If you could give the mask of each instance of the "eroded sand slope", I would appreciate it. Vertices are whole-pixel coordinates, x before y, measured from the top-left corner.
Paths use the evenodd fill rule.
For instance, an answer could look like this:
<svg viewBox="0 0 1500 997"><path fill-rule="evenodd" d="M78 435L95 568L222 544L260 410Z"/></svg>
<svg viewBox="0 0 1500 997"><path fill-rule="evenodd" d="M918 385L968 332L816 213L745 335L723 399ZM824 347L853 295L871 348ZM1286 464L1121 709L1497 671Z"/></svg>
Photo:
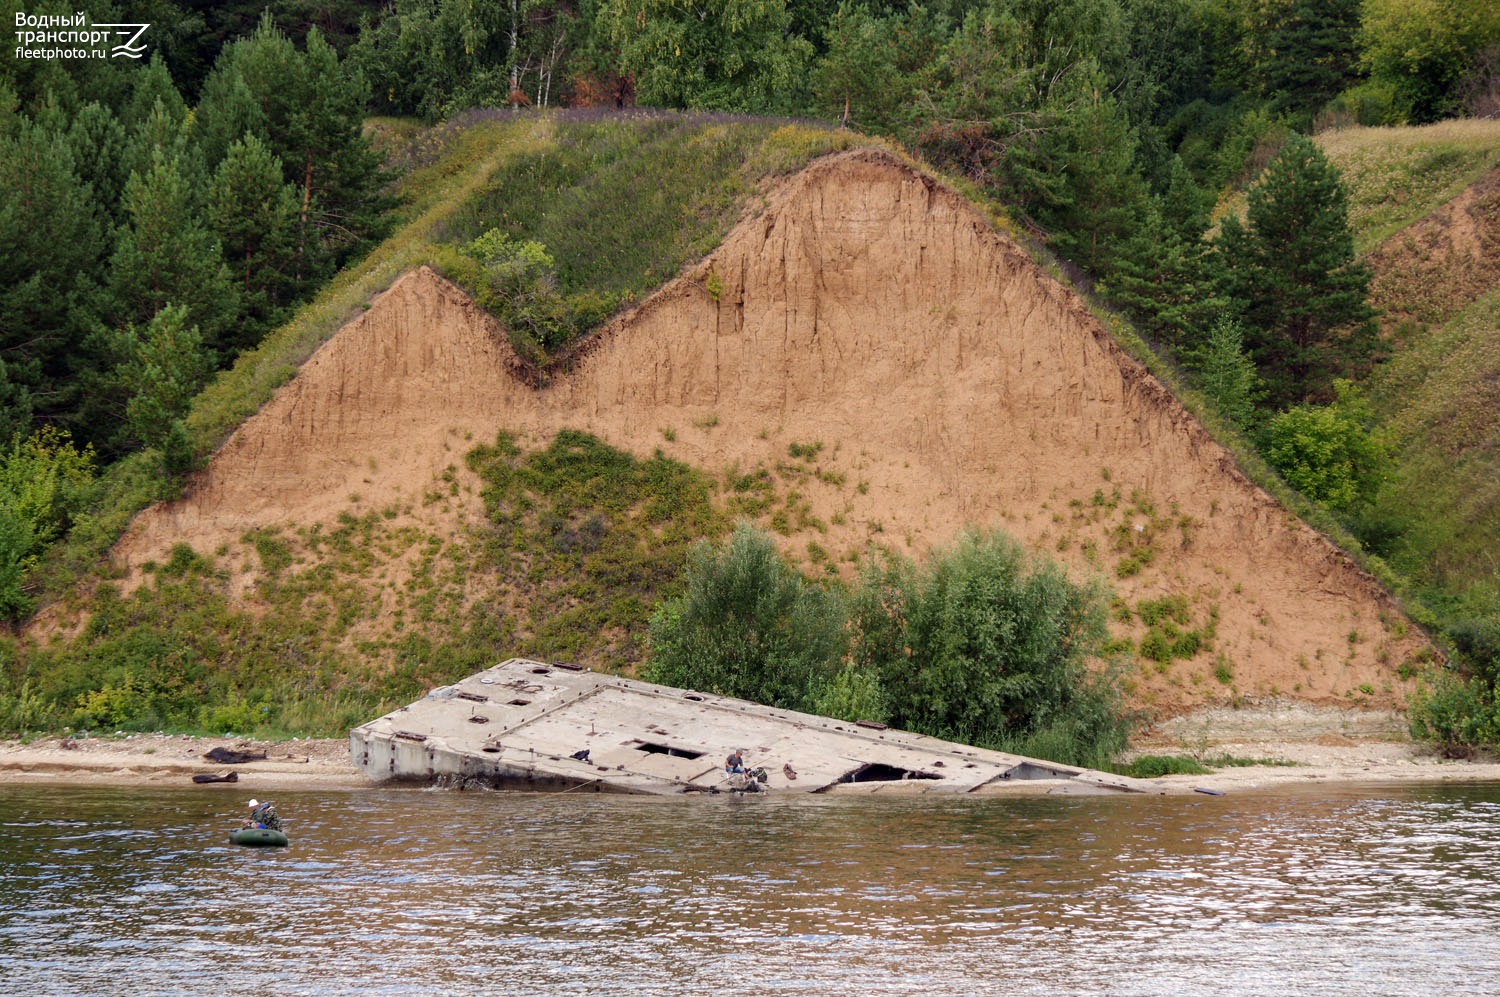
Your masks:
<svg viewBox="0 0 1500 997"><path fill-rule="evenodd" d="M1397 669L1426 643L1374 581L1244 478L1231 459L1161 385L1119 350L1081 303L954 194L884 153L865 150L822 160L784 185L707 260L601 332L571 374L533 390L509 375L514 360L502 331L455 288L426 268L405 276L325 345L261 412L236 431L184 500L145 512L116 550L129 578L181 541L205 551L234 546L254 527L330 521L342 511L394 507L430 528L458 531L478 512L477 499L426 505L420 500L444 472L464 477L462 453L504 429L538 442L569 426L641 455L658 449L719 476L785 462L791 443L819 444L819 473L800 482L804 508L782 545L811 564L810 542L834 561L873 542L918 554L949 541L966 525L1001 527L1068 563L1110 577L1126 609L1169 594L1183 597L1192 628L1213 629L1213 650L1160 667L1144 662L1127 681L1134 701L1169 713L1236 696L1283 695L1325 704L1397 706L1407 688ZM1115 630L1139 640L1145 626L1121 609ZM1139 571L1119 577L1124 561L1138 562ZM240 590L256 570L247 558Z"/></svg>

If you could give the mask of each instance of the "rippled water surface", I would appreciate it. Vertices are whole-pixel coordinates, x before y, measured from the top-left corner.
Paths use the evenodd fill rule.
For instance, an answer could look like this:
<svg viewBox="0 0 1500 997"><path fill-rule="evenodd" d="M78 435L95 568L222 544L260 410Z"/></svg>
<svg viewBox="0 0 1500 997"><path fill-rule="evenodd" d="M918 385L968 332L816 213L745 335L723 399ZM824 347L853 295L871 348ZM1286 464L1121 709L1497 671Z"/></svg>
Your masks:
<svg viewBox="0 0 1500 997"><path fill-rule="evenodd" d="M286 850L241 849L226 843L246 794L221 786L174 790L0 789L0 993L31 994L795 994L1320 995L1500 995L1500 786L1408 787L1206 797L1052 797L1009 799L676 799L403 791L287 793L275 798L293 842Z"/></svg>

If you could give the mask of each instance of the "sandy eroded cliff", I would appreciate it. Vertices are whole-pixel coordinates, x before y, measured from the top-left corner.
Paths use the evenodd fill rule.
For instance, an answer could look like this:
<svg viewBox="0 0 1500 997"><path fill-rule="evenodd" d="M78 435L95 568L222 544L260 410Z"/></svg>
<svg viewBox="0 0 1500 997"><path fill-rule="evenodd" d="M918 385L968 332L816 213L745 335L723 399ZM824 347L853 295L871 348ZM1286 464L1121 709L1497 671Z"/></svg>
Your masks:
<svg viewBox="0 0 1500 997"><path fill-rule="evenodd" d="M887 154L866 150L824 159L785 183L706 260L600 332L569 374L535 390L510 375L514 360L502 330L457 289L426 268L407 274L324 346L267 406L232 435L182 500L144 512L115 552L129 579L183 541L202 551L234 549L254 527L330 522L342 511L394 507L433 530L461 531L480 511L472 491L444 504L420 501L444 472L464 478L463 452L504 428L537 442L571 426L643 456L657 449L716 474L777 464L792 443L820 444L820 473L800 485L809 512L782 542L789 554L806 559L810 540L835 560L874 541L919 554L968 525L1001 527L1073 566L1109 576L1125 608L1177 594L1193 628L1213 631L1212 650L1164 666L1142 661L1127 681L1134 702L1170 713L1239 696L1281 695L1329 705L1397 706L1409 687L1399 671L1426 643L1372 578L1252 484L1170 393L1117 347L1083 305L957 195ZM1145 624L1121 610L1115 630L1139 640ZM257 568L247 557L235 571L243 593Z"/></svg>

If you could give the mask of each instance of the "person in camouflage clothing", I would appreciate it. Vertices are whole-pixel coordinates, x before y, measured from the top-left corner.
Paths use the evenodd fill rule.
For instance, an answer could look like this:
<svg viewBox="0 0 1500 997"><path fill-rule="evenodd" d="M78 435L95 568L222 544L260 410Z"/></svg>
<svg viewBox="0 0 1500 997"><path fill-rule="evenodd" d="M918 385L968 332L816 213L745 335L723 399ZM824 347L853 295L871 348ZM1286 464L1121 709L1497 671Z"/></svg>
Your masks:
<svg viewBox="0 0 1500 997"><path fill-rule="evenodd" d="M253 799L247 804L251 811L250 816L243 822L243 826L281 830L280 818L271 802L263 802Z"/></svg>

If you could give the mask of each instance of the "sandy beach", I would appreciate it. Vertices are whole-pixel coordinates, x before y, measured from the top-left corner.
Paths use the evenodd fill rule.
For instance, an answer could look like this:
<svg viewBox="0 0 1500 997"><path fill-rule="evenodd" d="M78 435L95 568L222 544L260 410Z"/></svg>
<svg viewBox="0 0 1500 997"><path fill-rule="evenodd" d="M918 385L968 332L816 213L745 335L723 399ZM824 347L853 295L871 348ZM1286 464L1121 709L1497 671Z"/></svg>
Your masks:
<svg viewBox="0 0 1500 997"><path fill-rule="evenodd" d="M0 741L0 785L49 784L88 786L153 786L196 785L193 776L233 777L231 784L252 795L287 789L360 789L373 785L352 763L347 739L303 739L283 741L258 741L235 738L210 738L157 734L128 734L109 737L50 737L27 742ZM216 748L265 757L232 764L221 763L205 756ZM206 783L203 789L223 789L226 783Z"/></svg>
<svg viewBox="0 0 1500 997"><path fill-rule="evenodd" d="M1193 792L1203 787L1228 794L1334 784L1381 783L1500 782L1500 762L1491 757L1474 760L1447 759L1395 732L1391 716L1362 715L1357 724L1345 717L1336 727L1301 708L1291 717L1284 708L1276 711L1236 712L1226 717L1199 716L1155 729L1135 747L1132 754L1186 754L1207 760L1215 770L1209 775L1173 776L1151 781L1164 793ZM251 795L286 789L362 789L374 786L352 763L346 739L271 741L131 733L109 737L59 738L0 742L0 785L47 784L90 786L195 786L194 776L234 777L232 785ZM217 748L265 757L233 764L217 762L205 756ZM1194 724L1209 725L1231 739L1210 739L1194 732ZM1271 729L1305 736L1290 740L1265 737ZM1234 765L1213 766L1213 759L1234 758ZM226 789L225 783L208 783L204 790Z"/></svg>

